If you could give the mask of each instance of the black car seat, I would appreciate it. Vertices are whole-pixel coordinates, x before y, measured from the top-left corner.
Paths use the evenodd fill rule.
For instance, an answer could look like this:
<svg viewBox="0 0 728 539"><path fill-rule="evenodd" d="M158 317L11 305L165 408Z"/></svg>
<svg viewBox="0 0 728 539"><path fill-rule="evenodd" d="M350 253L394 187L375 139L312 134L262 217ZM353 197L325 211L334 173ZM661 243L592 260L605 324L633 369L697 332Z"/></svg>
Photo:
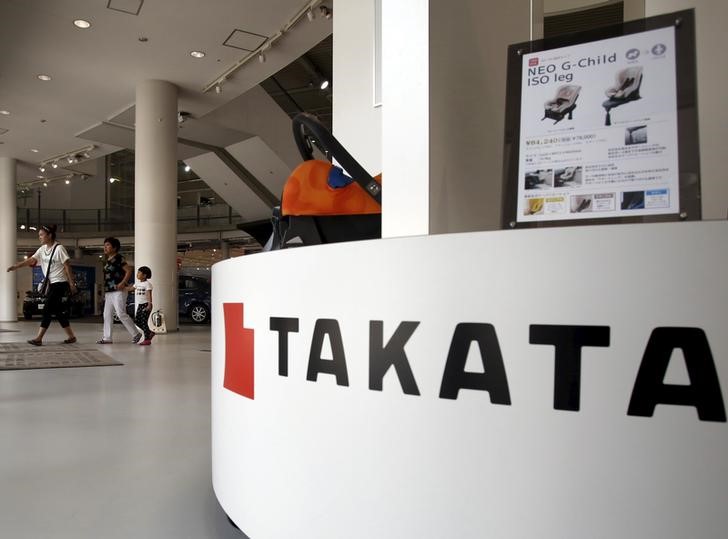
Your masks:
<svg viewBox="0 0 728 539"><path fill-rule="evenodd" d="M568 119L571 120L573 116L573 111L576 107L576 103L581 87L578 85L565 85L558 88L557 92L554 99L545 102L544 107L545 108L543 120L547 118L554 119L554 124L559 123L568 113Z"/></svg>
<svg viewBox="0 0 728 539"><path fill-rule="evenodd" d="M616 84L605 91L609 100L604 101L602 105L606 112L605 126L611 126L611 118L610 113L611 109L632 101L640 99L641 97L639 92L642 80L642 66L632 66L619 71L616 76Z"/></svg>

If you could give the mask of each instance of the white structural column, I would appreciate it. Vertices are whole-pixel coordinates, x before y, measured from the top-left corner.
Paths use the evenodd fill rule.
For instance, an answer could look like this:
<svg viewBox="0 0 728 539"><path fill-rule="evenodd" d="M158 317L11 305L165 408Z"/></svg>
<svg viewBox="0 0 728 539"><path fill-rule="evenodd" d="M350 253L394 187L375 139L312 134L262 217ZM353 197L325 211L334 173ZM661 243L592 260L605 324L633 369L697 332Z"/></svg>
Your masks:
<svg viewBox="0 0 728 539"><path fill-rule="evenodd" d="M5 272L8 267L16 262L17 242L17 225L16 221L17 207L16 182L16 159L0 157L0 321L17 321L18 310L17 301L16 276L15 272Z"/></svg>
<svg viewBox="0 0 728 539"><path fill-rule="evenodd" d="M177 189L177 87L167 81L155 80L145 80L137 84L136 93L135 176L135 242L134 267L148 266L152 270L153 296L154 309L161 308L166 316L167 330L176 330L178 326L177 297L176 237L177 233L176 197Z"/></svg>

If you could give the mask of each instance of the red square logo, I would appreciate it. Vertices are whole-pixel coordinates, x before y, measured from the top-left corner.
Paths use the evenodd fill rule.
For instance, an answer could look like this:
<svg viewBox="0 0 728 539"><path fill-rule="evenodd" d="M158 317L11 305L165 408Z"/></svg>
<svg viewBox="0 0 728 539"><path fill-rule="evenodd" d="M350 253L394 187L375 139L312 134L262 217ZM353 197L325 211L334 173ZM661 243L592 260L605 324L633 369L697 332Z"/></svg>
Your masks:
<svg viewBox="0 0 728 539"><path fill-rule="evenodd" d="M254 329L244 328L244 303L224 303L225 343L225 368L223 385L226 389L250 399L254 399Z"/></svg>
<svg viewBox="0 0 728 539"><path fill-rule="evenodd" d="M539 63L539 58L537 57L533 57L535 58L530 58L528 62L529 67L537 66Z"/></svg>

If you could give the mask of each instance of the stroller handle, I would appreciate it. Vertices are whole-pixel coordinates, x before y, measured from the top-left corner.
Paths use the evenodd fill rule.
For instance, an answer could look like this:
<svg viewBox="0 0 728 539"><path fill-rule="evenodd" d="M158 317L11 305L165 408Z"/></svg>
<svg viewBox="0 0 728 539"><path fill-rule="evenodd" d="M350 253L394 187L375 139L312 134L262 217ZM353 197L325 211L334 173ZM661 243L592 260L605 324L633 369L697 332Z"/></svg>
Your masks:
<svg viewBox="0 0 728 539"><path fill-rule="evenodd" d="M305 161L313 159L313 149L310 138L305 134L306 129L315 139L318 145L338 162L342 167L377 203L381 205L381 186L349 153L315 116L308 113L299 113L292 120L294 138L300 153Z"/></svg>

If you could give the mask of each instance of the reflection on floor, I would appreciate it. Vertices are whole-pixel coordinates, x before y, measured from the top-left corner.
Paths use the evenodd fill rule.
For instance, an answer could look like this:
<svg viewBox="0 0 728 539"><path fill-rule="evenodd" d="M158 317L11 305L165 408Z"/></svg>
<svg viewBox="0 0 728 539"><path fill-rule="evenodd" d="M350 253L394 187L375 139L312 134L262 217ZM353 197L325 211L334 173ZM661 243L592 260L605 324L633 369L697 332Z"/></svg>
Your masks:
<svg viewBox="0 0 728 539"><path fill-rule="evenodd" d="M181 331L157 337L151 346L134 346L121 326L114 327L114 345L94 345L101 333L101 325L72 322L80 343L89 343L125 364L113 367L0 371L0 536L14 539L61 538L240 538L245 537L231 526L212 492L210 464L210 328L183 324ZM0 323L0 343L23 342L35 335L39 321ZM66 336L54 321L45 339L48 344L61 342Z"/></svg>

